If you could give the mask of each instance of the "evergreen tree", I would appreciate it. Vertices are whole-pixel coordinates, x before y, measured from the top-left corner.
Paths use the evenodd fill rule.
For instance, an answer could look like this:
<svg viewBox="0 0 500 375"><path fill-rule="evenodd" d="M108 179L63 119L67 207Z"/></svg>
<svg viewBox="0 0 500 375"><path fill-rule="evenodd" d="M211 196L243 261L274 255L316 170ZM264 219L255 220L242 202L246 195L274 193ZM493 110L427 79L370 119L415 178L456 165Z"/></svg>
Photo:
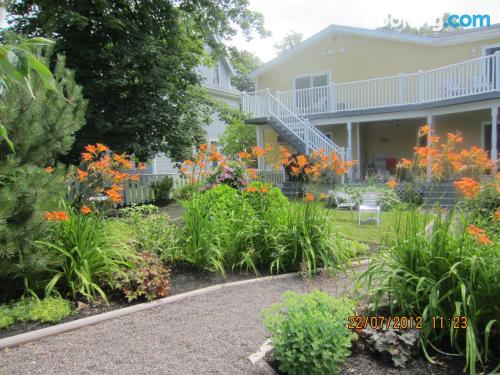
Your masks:
<svg viewBox="0 0 500 375"><path fill-rule="evenodd" d="M7 298L2 293L15 293L17 287L23 286L19 282L12 284L12 276L16 275L25 282L25 288L36 288L30 281L42 268L32 241L43 238L46 226L43 216L44 212L56 209L64 197L66 190L64 183L65 167L52 168L57 157L68 152L73 144L75 132L83 126L86 106L81 87L75 84L74 74L65 67L65 59L58 55L54 70L55 90L51 89L36 75L28 76L31 92L20 85L13 86L2 92L0 103L0 118L14 145L14 153L4 141L0 146L0 282L2 286L10 284L9 288L1 288L0 300ZM44 60L47 65L51 54L47 53Z"/></svg>

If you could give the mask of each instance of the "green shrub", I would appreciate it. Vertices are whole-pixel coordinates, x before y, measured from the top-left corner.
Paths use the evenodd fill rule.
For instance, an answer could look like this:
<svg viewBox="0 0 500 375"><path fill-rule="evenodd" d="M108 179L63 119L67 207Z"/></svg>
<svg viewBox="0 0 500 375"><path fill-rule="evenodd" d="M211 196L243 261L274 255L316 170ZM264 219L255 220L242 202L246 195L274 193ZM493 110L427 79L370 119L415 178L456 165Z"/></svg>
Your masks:
<svg viewBox="0 0 500 375"><path fill-rule="evenodd" d="M471 221L471 217L456 211L447 214L423 215L414 210L408 215L407 220L403 220L392 235L386 237L383 243L385 250L373 260L365 276L368 281L367 290L371 291L375 307L388 303L392 315L421 316L423 320L421 343L426 354L431 347L445 350L451 344L455 352L465 355L470 373L475 373L477 365L485 366L492 345L498 345L500 339L497 320L500 307L500 254L496 246L498 239L492 239L492 245L482 245L465 230ZM469 319L466 329L457 329L450 325L455 317L465 316ZM445 323L443 328L434 329L432 317L443 317Z"/></svg>
<svg viewBox="0 0 500 375"><path fill-rule="evenodd" d="M331 223L326 210L316 203L302 203L290 204L278 189L257 181L241 191L222 184L197 195L192 199L184 202L184 222L182 246L185 260L197 267L223 273L227 269L243 268L258 273L259 269L266 268L273 272L298 270L300 263L304 260L310 273L315 272L318 266L337 268L341 266L352 252L347 245L334 241Z"/></svg>
<svg viewBox="0 0 500 375"><path fill-rule="evenodd" d="M0 306L0 329L7 328L12 325L14 324L15 320L11 313L10 312L9 308L5 306Z"/></svg>
<svg viewBox="0 0 500 375"><path fill-rule="evenodd" d="M339 373L341 364L350 354L351 341L355 338L355 334L347 328L348 316L353 315L354 303L346 298L334 298L321 291L315 291L309 294L302 295L288 290L283 297L285 302L274 305L272 308L264 310L264 324L269 331L274 349L273 356L280 362L279 369L289 375L331 375Z"/></svg>
<svg viewBox="0 0 500 375"><path fill-rule="evenodd" d="M349 257L346 246L341 246L341 241L335 241L331 219L328 213L321 205L316 202L301 202L289 205L286 215L286 219L284 225L280 226L277 232L279 244L270 266L272 272L298 270L301 262L304 262L308 271L312 273L316 271L317 267L321 266L332 269L338 268L344 264Z"/></svg>
<svg viewBox="0 0 500 375"><path fill-rule="evenodd" d="M71 314L71 306L69 301L61 298L48 297L41 300L34 299L29 306L27 316L27 320L44 323L56 323L63 319Z"/></svg>
<svg viewBox="0 0 500 375"><path fill-rule="evenodd" d="M48 297L44 299L32 298L26 299L22 299L15 303L9 306L0 306L0 329L5 328L17 322L27 321L45 323L56 323L60 321L71 314L71 303L67 300L57 297Z"/></svg>
<svg viewBox="0 0 500 375"><path fill-rule="evenodd" d="M173 195L174 199L179 200L188 200L193 198L195 194L199 193L200 189L203 185L203 182L197 182L195 183L185 183L187 184L181 186L174 190Z"/></svg>
<svg viewBox="0 0 500 375"><path fill-rule="evenodd" d="M141 253L133 261L133 267L125 270L124 272L116 275L115 283L115 287L123 291L129 302L137 299L141 297L149 301L165 297L169 294L170 283L169 282L169 275L170 271L156 254L150 253Z"/></svg>
<svg viewBox="0 0 500 375"><path fill-rule="evenodd" d="M151 189L153 193L154 199L157 204L164 205L170 200L170 193L173 186L173 180L171 176L166 176L160 180L154 182L150 185L150 189Z"/></svg>
<svg viewBox="0 0 500 375"><path fill-rule="evenodd" d="M482 227L485 228L490 236L496 236L500 235L500 221L495 217L495 213L500 209L500 196L495 185L491 184L482 188L479 192L476 197L467 199L463 203L465 208L476 215L474 221Z"/></svg>
<svg viewBox="0 0 500 375"><path fill-rule="evenodd" d="M130 266L129 258L133 256L133 252L130 247L109 241L102 218L99 214L84 215L71 208L68 212L68 220L54 223L49 241L37 241L38 246L44 251L51 254L54 259L49 270L53 277L46 287L46 295L50 295L53 289L57 288L65 294L69 295L74 300L81 295L91 302L99 294L107 302L106 294L101 286L105 285L110 287L114 285L113 276L123 268Z"/></svg>
<svg viewBox="0 0 500 375"><path fill-rule="evenodd" d="M268 183L258 181L254 181L247 186L256 190L255 192L249 192L248 189L243 192L243 197L250 205L261 219L265 220L266 222L278 220L283 217L288 206L288 200L284 194L282 193L280 189Z"/></svg>
<svg viewBox="0 0 500 375"><path fill-rule="evenodd" d="M183 201L184 211L183 217L184 225L181 245L184 259L189 263L198 268L224 273L223 261L220 252L216 250L215 241L217 228L210 216L210 202L203 198L201 194L196 194L192 199Z"/></svg>
<svg viewBox="0 0 500 375"><path fill-rule="evenodd" d="M121 209L120 211L124 216L123 221L128 224L131 232L131 237L137 250L152 253L158 254L165 260L174 261L177 255L177 243L178 237L177 233L178 227L170 222L167 212L160 212L157 206L151 205L141 205Z"/></svg>

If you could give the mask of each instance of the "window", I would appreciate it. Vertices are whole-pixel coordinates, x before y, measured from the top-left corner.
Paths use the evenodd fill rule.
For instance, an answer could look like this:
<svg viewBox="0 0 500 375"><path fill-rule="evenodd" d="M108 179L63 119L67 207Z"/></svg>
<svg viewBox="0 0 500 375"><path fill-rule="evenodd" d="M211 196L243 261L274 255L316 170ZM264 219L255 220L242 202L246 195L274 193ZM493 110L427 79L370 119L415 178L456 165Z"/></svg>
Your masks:
<svg viewBox="0 0 500 375"><path fill-rule="evenodd" d="M488 77L491 85L495 80L495 74L498 74L494 67L496 65L495 64L491 62L493 61L489 59L485 62L486 66L487 76ZM484 46L483 49L483 55L486 56L491 56L500 51L500 44L498 45Z"/></svg>
<svg viewBox="0 0 500 375"><path fill-rule="evenodd" d="M329 106L329 91L327 87L330 82L330 77L329 73L323 73L319 74L314 74L295 78L294 83L294 89L299 91L295 91L295 106L299 113L303 114L323 112L328 112ZM318 88L315 90L310 90L310 89Z"/></svg>
<svg viewBox="0 0 500 375"><path fill-rule="evenodd" d="M328 85L330 80L328 73L321 73L323 74L312 75L300 77L295 78L295 90L307 89L310 88L326 86Z"/></svg>

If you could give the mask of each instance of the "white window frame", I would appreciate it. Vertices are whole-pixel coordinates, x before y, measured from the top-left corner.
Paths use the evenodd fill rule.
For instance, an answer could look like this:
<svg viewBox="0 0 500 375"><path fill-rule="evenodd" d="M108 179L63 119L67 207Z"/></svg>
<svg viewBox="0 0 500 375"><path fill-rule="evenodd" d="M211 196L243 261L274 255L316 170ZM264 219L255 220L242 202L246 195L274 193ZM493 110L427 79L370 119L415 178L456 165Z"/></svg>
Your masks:
<svg viewBox="0 0 500 375"><path fill-rule="evenodd" d="M484 45L482 47L482 56L488 56L486 55L486 51L487 49L496 48L500 48L500 43L494 43L496 44Z"/></svg>
<svg viewBox="0 0 500 375"><path fill-rule="evenodd" d="M327 70L329 71L323 71L310 73L296 76L293 77L293 89L295 92L296 88L296 79L301 78L309 77L310 78L311 88L312 86L312 79L313 77L327 75L327 86L331 84L332 83L331 76L331 71Z"/></svg>

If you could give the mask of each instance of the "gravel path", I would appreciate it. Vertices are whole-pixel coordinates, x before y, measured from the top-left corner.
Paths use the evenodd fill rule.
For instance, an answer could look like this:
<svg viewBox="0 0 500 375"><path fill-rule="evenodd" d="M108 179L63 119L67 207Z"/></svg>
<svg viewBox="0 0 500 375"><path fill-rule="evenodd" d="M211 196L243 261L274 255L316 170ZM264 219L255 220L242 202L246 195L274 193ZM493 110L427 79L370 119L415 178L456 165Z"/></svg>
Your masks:
<svg viewBox="0 0 500 375"><path fill-rule="evenodd" d="M313 287L318 287L333 294L339 294L351 284L346 276L335 280L323 278L311 285L303 283L299 278L271 280L225 288L199 296L195 296L163 306L112 320L0 352L0 375L23 374L121 374L161 374L184 375L225 374L229 375L246 374L250 367L247 357L258 349L265 339L266 335L261 319L261 310L278 301L285 290L304 292Z"/></svg>

